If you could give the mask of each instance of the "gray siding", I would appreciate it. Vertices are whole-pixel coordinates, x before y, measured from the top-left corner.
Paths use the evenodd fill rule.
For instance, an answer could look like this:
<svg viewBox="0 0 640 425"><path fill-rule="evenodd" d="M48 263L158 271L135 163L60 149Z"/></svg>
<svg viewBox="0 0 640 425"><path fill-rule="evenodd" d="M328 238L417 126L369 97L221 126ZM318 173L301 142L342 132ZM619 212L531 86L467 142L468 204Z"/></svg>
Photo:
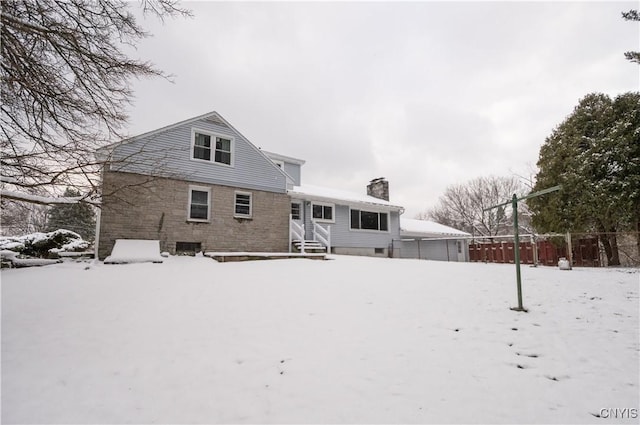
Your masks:
<svg viewBox="0 0 640 425"><path fill-rule="evenodd" d="M400 258L421 259L443 261L467 261L468 255L467 256L468 249L466 241L461 241L462 245L462 254L460 259L459 256L457 246L458 241L454 240L417 240L407 241L409 240L399 241L394 241L394 248L399 251Z"/></svg>
<svg viewBox="0 0 640 425"><path fill-rule="evenodd" d="M363 231L350 229L350 210L349 206L336 204L334 209L335 215L335 223L318 223L323 227L331 226L331 241L332 247L355 248L389 248L393 239L398 239L400 233L399 212L395 211L383 211L389 213L389 231L385 232L379 231ZM304 209L305 227L309 240L312 236L311 211L311 202L304 201ZM361 209L367 210L366 206Z"/></svg>
<svg viewBox="0 0 640 425"><path fill-rule="evenodd" d="M282 193L286 193L286 176L253 145L238 132L221 121L214 118L203 118L194 122L188 122L181 125L134 139L114 148L112 170L167 177L194 182L223 185ZM234 138L232 167L211 162L191 160L192 129L194 128Z"/></svg>
<svg viewBox="0 0 640 425"><path fill-rule="evenodd" d="M299 186L301 185L301 166L298 164L294 164L286 162L284 164L284 171L293 179L294 185Z"/></svg>

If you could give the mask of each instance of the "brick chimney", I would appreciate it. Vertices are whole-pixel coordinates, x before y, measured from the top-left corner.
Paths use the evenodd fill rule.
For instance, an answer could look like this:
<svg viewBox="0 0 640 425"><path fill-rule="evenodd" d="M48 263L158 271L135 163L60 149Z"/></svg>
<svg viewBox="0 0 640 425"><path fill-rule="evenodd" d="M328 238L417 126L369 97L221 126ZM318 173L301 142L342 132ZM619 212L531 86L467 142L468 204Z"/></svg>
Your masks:
<svg viewBox="0 0 640 425"><path fill-rule="evenodd" d="M389 182L383 177L379 177L381 178L372 179L367 187L367 195L388 201L389 201Z"/></svg>

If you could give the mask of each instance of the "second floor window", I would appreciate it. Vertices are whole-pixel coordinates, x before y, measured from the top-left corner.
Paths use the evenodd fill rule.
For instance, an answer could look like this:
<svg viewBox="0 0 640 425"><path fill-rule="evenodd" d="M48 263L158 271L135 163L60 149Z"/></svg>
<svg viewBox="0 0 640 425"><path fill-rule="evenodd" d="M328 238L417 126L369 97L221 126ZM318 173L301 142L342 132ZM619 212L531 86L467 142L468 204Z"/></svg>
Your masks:
<svg viewBox="0 0 640 425"><path fill-rule="evenodd" d="M221 163L229 165L231 164L231 140L220 137L216 137L215 158L215 162Z"/></svg>
<svg viewBox="0 0 640 425"><path fill-rule="evenodd" d="M209 135L198 133L196 132L194 137L195 137L194 143L193 156L196 159L200 159L210 161L211 159L211 136Z"/></svg>
<svg viewBox="0 0 640 425"><path fill-rule="evenodd" d="M192 159L215 162L215 163L227 165L232 165L233 145L233 138L226 136L222 136L208 133L203 131L193 130L192 151Z"/></svg>

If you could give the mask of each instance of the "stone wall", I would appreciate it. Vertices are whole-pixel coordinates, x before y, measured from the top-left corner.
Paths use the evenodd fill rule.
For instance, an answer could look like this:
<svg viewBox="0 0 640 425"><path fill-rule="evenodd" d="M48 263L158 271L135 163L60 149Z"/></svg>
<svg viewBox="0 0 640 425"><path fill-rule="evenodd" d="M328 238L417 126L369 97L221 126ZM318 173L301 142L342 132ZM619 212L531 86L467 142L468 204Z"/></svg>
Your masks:
<svg viewBox="0 0 640 425"><path fill-rule="evenodd" d="M381 178L372 179L367 187L367 195L370 196L387 201L389 201L389 182L383 177L379 177Z"/></svg>
<svg viewBox="0 0 640 425"><path fill-rule="evenodd" d="M287 194L243 189L218 185L209 185L178 180L152 177L137 174L106 171L103 176L103 204L101 216L99 255L101 259L109 255L116 239L147 239L160 240L161 250L175 254L176 242L200 242L203 251L287 252L289 245L288 237L289 225L290 199ZM209 223L193 222L188 220L189 185L209 187L211 192L211 210ZM252 219L234 217L235 190L252 193Z"/></svg>

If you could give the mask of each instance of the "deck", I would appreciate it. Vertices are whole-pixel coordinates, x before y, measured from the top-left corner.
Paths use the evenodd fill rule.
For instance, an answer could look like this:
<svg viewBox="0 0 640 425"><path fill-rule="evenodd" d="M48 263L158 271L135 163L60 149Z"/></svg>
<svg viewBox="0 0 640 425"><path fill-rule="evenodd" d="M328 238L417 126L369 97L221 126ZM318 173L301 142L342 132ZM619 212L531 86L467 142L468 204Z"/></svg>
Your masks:
<svg viewBox="0 0 640 425"><path fill-rule="evenodd" d="M316 260L326 260L326 253L288 253L266 252L263 253L259 252L207 252L203 254L219 262L231 262L246 261L263 260L286 259L295 259L300 258Z"/></svg>

